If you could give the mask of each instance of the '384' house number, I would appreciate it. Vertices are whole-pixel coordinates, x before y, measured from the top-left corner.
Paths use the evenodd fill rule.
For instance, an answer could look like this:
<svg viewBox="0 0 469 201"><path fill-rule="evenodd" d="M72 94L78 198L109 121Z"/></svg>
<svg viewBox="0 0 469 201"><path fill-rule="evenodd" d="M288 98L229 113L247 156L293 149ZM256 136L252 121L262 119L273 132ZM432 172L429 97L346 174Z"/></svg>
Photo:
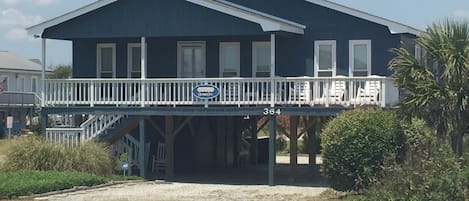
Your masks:
<svg viewBox="0 0 469 201"><path fill-rule="evenodd" d="M264 108L263 113L263 115L268 116L281 115L281 109L275 108Z"/></svg>

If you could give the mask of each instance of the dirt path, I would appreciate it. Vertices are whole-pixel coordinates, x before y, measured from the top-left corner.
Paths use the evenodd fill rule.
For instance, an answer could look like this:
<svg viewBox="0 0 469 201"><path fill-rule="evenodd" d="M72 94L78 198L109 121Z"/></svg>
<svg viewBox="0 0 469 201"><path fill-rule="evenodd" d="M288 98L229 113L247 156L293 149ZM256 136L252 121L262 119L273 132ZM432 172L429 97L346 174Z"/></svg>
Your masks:
<svg viewBox="0 0 469 201"><path fill-rule="evenodd" d="M285 200L309 200L313 201L318 200L317 196L328 188L318 187L279 186L270 187L263 185L233 185L211 184L203 184L181 183L176 182L172 183L155 181L151 182L144 182L133 184L122 184L98 189L82 191L71 193L63 194L40 198L36 198L36 200L65 201L158 201L186 201L190 200L211 201L251 200L259 201L276 200L282 201Z"/></svg>

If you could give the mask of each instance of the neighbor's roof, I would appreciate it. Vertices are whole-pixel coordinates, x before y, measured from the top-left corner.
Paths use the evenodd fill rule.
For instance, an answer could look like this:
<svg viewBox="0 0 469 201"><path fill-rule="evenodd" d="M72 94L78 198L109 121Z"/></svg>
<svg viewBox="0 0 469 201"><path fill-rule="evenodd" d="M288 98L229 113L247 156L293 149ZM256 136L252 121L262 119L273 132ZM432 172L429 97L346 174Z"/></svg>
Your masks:
<svg viewBox="0 0 469 201"><path fill-rule="evenodd" d="M14 54L7 51L0 50L0 72L1 70L22 71L35 71L40 72L42 67L41 65L35 62L20 57Z"/></svg>
<svg viewBox="0 0 469 201"><path fill-rule="evenodd" d="M303 34L306 27L304 25L262 12L249 8L224 0L186 0L186 1L230 15L256 23L260 24L264 31L285 31L287 32ZM382 25L387 26L392 34L407 33L418 35L422 33L422 31L412 27L390 20L380 17L358 10L335 3L325 0L305 0L305 1L350 15ZM27 29L30 34L37 35L42 35L43 31L48 28L59 24L92 11L117 1L119 0L99 0L95 2L65 14L31 27Z"/></svg>
<svg viewBox="0 0 469 201"><path fill-rule="evenodd" d="M217 11L236 17L259 24L264 31L284 31L294 33L303 34L306 26L271 15L223 0L186 0L186 1ZM28 33L35 35L41 35L45 29L59 24L97 9L117 1L119 0L99 0L95 2L60 16L28 28Z"/></svg>

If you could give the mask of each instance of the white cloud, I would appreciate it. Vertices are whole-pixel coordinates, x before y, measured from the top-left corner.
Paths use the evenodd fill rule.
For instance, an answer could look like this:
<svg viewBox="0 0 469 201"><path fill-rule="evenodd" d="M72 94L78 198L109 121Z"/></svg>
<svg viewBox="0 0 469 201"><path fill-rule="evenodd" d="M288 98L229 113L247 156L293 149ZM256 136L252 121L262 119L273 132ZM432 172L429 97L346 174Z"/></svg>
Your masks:
<svg viewBox="0 0 469 201"><path fill-rule="evenodd" d="M453 12L453 16L457 18L469 18L469 10L457 10Z"/></svg>
<svg viewBox="0 0 469 201"><path fill-rule="evenodd" d="M12 28L5 34L5 38L8 40L19 41L19 40L28 41L32 41L34 40L33 36L29 35L25 29L19 28Z"/></svg>
<svg viewBox="0 0 469 201"><path fill-rule="evenodd" d="M28 4L32 4L41 6L45 6L58 3L61 1L59 0L0 0L0 2L2 2L7 5L12 5L21 3Z"/></svg>
<svg viewBox="0 0 469 201"><path fill-rule="evenodd" d="M17 26L26 27L31 26L37 24L43 20L43 19L40 15L30 16L24 15L21 11L11 8L1 11L0 12L0 26Z"/></svg>
<svg viewBox="0 0 469 201"><path fill-rule="evenodd" d="M20 0L2 0L3 3L9 5L17 4L19 1Z"/></svg>

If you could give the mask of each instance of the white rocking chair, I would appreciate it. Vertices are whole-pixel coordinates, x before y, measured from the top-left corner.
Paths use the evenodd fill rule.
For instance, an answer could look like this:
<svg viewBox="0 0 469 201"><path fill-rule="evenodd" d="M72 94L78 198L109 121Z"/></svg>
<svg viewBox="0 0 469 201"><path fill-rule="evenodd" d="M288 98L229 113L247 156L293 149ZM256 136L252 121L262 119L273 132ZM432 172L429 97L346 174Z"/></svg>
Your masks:
<svg viewBox="0 0 469 201"><path fill-rule="evenodd" d="M326 104L328 100L329 105L330 104L339 104L344 101L346 88L346 81L344 80L336 80L331 82L330 86L328 89L324 86L323 92L321 98L315 100L314 102L317 103L322 104ZM345 76L336 76L336 78L345 78ZM328 92L327 94L325 93Z"/></svg>
<svg viewBox="0 0 469 201"><path fill-rule="evenodd" d="M367 105L378 104L379 102L379 97L381 85L381 81L377 80L373 80L371 81L366 81L365 84L364 88L359 88L357 92L357 96L355 100L355 104L360 105ZM370 78L377 78L377 76L370 76Z"/></svg>
<svg viewBox="0 0 469 201"><path fill-rule="evenodd" d="M165 143L158 143L157 150L157 154L155 155L153 155L152 166L152 172L157 174L157 176L160 171L165 171L166 165L166 148Z"/></svg>

